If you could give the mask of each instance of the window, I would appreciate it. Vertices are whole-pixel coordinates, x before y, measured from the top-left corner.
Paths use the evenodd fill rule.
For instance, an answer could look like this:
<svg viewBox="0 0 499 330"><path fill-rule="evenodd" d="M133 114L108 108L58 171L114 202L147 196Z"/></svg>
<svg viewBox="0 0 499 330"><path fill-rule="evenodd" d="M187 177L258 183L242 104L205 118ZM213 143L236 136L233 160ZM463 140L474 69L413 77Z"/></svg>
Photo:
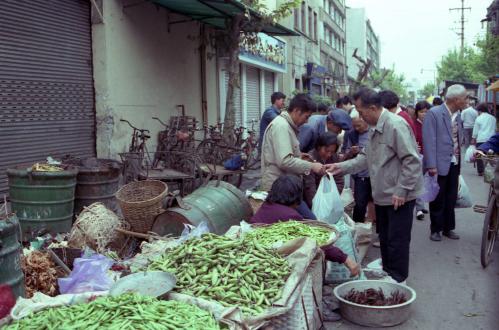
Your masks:
<svg viewBox="0 0 499 330"><path fill-rule="evenodd" d="M327 14L329 15L330 13L330 1L328 0L324 0L324 8Z"/></svg>
<svg viewBox="0 0 499 330"><path fill-rule="evenodd" d="M300 15L299 10L295 8L294 11L294 27L296 30L300 30Z"/></svg>
<svg viewBox="0 0 499 330"><path fill-rule="evenodd" d="M311 7L308 7L308 35L313 39L314 39L313 32L313 23L314 25L313 16L313 12Z"/></svg>
<svg viewBox="0 0 499 330"><path fill-rule="evenodd" d="M313 29L313 39L316 40L318 39L317 28L317 13L314 12Z"/></svg>
<svg viewBox="0 0 499 330"><path fill-rule="evenodd" d="M295 89L297 90L301 90L301 83L300 79L296 78L295 79Z"/></svg>
<svg viewBox="0 0 499 330"><path fill-rule="evenodd" d="M301 9L301 31L305 33L306 33L306 7L305 2L302 2Z"/></svg>

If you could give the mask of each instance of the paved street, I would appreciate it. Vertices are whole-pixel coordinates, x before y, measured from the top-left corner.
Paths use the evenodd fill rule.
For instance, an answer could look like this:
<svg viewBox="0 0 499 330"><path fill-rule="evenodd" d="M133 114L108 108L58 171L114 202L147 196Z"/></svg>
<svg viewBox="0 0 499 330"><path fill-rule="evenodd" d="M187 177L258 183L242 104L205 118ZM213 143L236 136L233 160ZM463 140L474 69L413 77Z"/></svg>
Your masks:
<svg viewBox="0 0 499 330"><path fill-rule="evenodd" d="M407 282L417 293L417 299L413 307L413 314L410 320L404 324L391 329L423 329L428 330L437 329L442 330L495 329L499 329L499 246L496 245L493 258L496 260L486 269L482 268L480 262L480 249L483 220L483 214L474 213L472 208L456 210L457 224L456 232L461 235L461 239L457 241L445 239L441 242L433 242L429 240L429 222L428 215L425 221L415 221L413 228L413 238L411 246L410 275ZM485 205L488 193L488 187L469 164L465 164L462 173L471 190L474 203ZM366 329L344 321L334 323L329 323L326 329ZM379 256L379 249L371 247L365 262L369 262Z"/></svg>

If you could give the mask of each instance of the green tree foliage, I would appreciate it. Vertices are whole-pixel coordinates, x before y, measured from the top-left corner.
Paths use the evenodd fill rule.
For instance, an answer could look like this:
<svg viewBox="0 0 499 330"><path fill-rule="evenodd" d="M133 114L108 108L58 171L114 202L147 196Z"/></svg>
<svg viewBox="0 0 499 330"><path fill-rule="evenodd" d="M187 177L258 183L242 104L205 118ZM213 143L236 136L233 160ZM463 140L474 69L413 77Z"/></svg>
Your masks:
<svg viewBox="0 0 499 330"><path fill-rule="evenodd" d="M382 69L384 70L376 71L372 72L369 78L368 82L368 86L372 88L377 88L381 90L390 90L394 92L398 95L400 99L402 104L407 104L411 99L407 89L407 85L405 81L405 77L402 73L400 74L396 73L394 69Z"/></svg>
<svg viewBox="0 0 499 330"><path fill-rule="evenodd" d="M433 83L426 83L423 87L423 88L418 91L418 96L425 99L432 95L434 95L435 91L435 84Z"/></svg>
<svg viewBox="0 0 499 330"><path fill-rule="evenodd" d="M489 77L499 72L499 37L488 34L483 39L479 39L476 43L476 47L465 47L462 55L459 50L455 49L451 50L445 55L437 66L438 78L439 81L450 80L469 82L481 83Z"/></svg>

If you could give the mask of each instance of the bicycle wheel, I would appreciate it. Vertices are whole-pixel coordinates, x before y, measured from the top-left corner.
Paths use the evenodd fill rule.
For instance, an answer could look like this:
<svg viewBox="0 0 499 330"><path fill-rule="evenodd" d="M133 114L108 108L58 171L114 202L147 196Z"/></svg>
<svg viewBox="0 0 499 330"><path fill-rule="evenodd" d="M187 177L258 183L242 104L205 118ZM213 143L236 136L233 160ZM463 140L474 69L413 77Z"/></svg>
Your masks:
<svg viewBox="0 0 499 330"><path fill-rule="evenodd" d="M215 151L216 147L216 143L212 140L207 139L209 140L203 140L198 146L196 150L197 153L200 157L202 161L208 163L212 163L210 164L216 163L217 156Z"/></svg>
<svg viewBox="0 0 499 330"><path fill-rule="evenodd" d="M491 261L491 255L493 251L498 229L498 215L496 203L496 196L493 196L490 200L485 215L483 229L482 233L481 254L481 263L483 268L487 267Z"/></svg>
<svg viewBox="0 0 499 330"><path fill-rule="evenodd" d="M256 170L260 168L261 166L261 160L258 148L256 146L249 151L249 153L246 168L252 170Z"/></svg>

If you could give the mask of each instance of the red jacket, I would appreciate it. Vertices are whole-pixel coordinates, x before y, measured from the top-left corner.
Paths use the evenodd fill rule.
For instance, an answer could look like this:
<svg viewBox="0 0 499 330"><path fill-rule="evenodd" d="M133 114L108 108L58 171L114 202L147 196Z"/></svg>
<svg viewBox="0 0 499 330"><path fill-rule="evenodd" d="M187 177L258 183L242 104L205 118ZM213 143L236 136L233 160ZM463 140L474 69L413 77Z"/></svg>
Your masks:
<svg viewBox="0 0 499 330"><path fill-rule="evenodd" d="M416 141L418 145L421 149L420 153L422 154L423 152L423 144L422 127L422 123L419 121L417 120L414 122L415 126L415 133Z"/></svg>
<svg viewBox="0 0 499 330"><path fill-rule="evenodd" d="M408 113L402 110L402 111L399 112L398 115L405 119L407 123L408 123L411 128L413 132L414 136L416 136L416 127L412 119Z"/></svg>

